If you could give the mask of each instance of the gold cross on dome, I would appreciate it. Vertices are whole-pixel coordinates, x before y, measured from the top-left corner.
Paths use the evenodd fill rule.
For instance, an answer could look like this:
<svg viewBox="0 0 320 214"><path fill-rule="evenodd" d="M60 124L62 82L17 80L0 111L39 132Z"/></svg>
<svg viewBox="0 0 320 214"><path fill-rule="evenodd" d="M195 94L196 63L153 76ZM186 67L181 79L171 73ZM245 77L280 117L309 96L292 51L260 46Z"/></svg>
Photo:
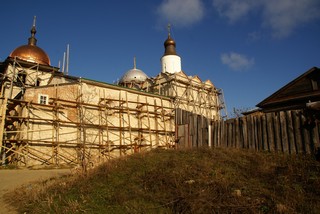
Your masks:
<svg viewBox="0 0 320 214"><path fill-rule="evenodd" d="M169 37L171 33L171 24L169 22L167 27L168 33Z"/></svg>

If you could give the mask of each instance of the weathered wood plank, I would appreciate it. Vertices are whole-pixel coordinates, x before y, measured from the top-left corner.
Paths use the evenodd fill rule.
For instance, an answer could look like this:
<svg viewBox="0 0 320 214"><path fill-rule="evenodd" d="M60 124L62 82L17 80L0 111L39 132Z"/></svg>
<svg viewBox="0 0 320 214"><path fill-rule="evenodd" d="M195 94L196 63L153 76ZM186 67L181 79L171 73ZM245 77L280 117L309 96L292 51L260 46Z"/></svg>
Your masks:
<svg viewBox="0 0 320 214"><path fill-rule="evenodd" d="M268 150L271 151L275 151L274 144L274 136L273 119L273 113L267 113L266 116L267 130L268 146Z"/></svg>
<svg viewBox="0 0 320 214"><path fill-rule="evenodd" d="M258 128L257 121L257 117L253 117L253 135L254 133L253 138L253 149L257 151L258 149Z"/></svg>
<svg viewBox="0 0 320 214"><path fill-rule="evenodd" d="M198 138L197 134L198 134L197 130L197 126L198 122L197 119L197 115L193 115L192 117L193 121L193 136L192 134L193 138L193 142L192 144L194 148L195 146L195 149L198 145Z"/></svg>
<svg viewBox="0 0 320 214"><path fill-rule="evenodd" d="M248 121L248 140L249 138L248 145L248 149L252 149L253 147L254 141L253 143L254 139L254 134L253 117L251 116L249 116Z"/></svg>
<svg viewBox="0 0 320 214"><path fill-rule="evenodd" d="M315 123L315 127L313 129L313 137L314 141L315 151L316 153L316 151L320 146L320 139L319 126L318 128L319 124L319 121L316 121Z"/></svg>
<svg viewBox="0 0 320 214"><path fill-rule="evenodd" d="M209 130L209 123L208 118L207 120L204 116L203 119L204 126L203 124L203 129L202 134L203 132L203 138L204 142L202 143L206 146L209 146L209 134L208 136Z"/></svg>
<svg viewBox="0 0 320 214"><path fill-rule="evenodd" d="M300 116L301 112L296 110L297 111L292 111L293 115L293 121L294 125L293 125L294 130L295 142L296 153L304 153L303 140L302 136L302 132L303 128L301 126Z"/></svg>
<svg viewBox="0 0 320 214"><path fill-rule="evenodd" d="M295 140L294 133L293 122L292 115L291 111L287 111L286 113L287 121L288 139L288 150L290 154L294 154L296 153Z"/></svg>
<svg viewBox="0 0 320 214"><path fill-rule="evenodd" d="M258 151L262 151L263 149L263 139L262 124L262 118L261 116L257 116L256 118L257 126L257 149Z"/></svg>
<svg viewBox="0 0 320 214"><path fill-rule="evenodd" d="M218 146L223 147L224 147L225 143L226 140L225 135L226 126L225 121L222 121L221 126L221 138L220 145Z"/></svg>
<svg viewBox="0 0 320 214"><path fill-rule="evenodd" d="M218 121L214 121L213 124L214 130L212 138L213 136L213 147L217 147L219 140L219 134L220 136L219 130L219 126L220 122Z"/></svg>
<svg viewBox="0 0 320 214"><path fill-rule="evenodd" d="M267 128L267 122L266 115L262 115L262 132L263 138L262 136L263 142L263 150L265 150L269 151L268 141Z"/></svg>
<svg viewBox="0 0 320 214"><path fill-rule="evenodd" d="M217 136L216 140L217 139L215 144L217 148L218 147L221 145L222 136L221 138L222 135L222 132L221 127L223 123L223 121L220 122L220 121L215 122L217 123Z"/></svg>
<svg viewBox="0 0 320 214"><path fill-rule="evenodd" d="M234 135L235 133L234 142L234 146L235 148L239 148L240 146L240 130L239 132L240 128L240 125L239 120L241 119L237 118L235 120Z"/></svg>
<svg viewBox="0 0 320 214"><path fill-rule="evenodd" d="M226 121L225 128L225 145L223 146L228 147L229 145L230 138L229 140L230 137L229 132L230 129L229 124L229 123L230 122Z"/></svg>
<svg viewBox="0 0 320 214"><path fill-rule="evenodd" d="M197 138L198 136L197 143L198 145L196 146L201 147L203 146L203 142L202 127L203 129L202 124L202 117L199 115L197 115Z"/></svg>
<svg viewBox="0 0 320 214"><path fill-rule="evenodd" d="M241 119L242 123L242 129L243 139L242 148L248 148L248 141L247 126L247 122L246 117L242 117Z"/></svg>
<svg viewBox="0 0 320 214"><path fill-rule="evenodd" d="M282 152L281 139L280 121L280 116L278 112L274 114L274 118L273 122L274 122L275 139L274 143L275 151Z"/></svg>
<svg viewBox="0 0 320 214"><path fill-rule="evenodd" d="M229 134L228 132L229 136L229 147L234 147L234 120L230 120L232 121L229 121Z"/></svg>
<svg viewBox="0 0 320 214"><path fill-rule="evenodd" d="M286 117L285 112L281 111L280 114L281 133L282 141L282 151L286 153L288 152L288 141L287 128Z"/></svg>
<svg viewBox="0 0 320 214"><path fill-rule="evenodd" d="M303 113L299 115L302 117L300 117L300 121L301 121L300 125L302 132L302 142L303 148L305 153L310 154L310 136L309 132L307 128L308 128L308 125L306 116Z"/></svg>

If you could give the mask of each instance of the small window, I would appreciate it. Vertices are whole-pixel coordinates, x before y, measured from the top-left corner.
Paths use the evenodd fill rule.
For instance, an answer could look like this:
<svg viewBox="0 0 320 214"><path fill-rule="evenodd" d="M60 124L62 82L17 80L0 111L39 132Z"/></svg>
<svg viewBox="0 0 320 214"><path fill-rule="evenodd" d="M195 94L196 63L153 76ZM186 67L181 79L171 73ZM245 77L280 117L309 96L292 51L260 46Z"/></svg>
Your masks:
<svg viewBox="0 0 320 214"><path fill-rule="evenodd" d="M41 104L46 104L44 105L48 104L48 95L41 95L40 93L38 101L40 105Z"/></svg>

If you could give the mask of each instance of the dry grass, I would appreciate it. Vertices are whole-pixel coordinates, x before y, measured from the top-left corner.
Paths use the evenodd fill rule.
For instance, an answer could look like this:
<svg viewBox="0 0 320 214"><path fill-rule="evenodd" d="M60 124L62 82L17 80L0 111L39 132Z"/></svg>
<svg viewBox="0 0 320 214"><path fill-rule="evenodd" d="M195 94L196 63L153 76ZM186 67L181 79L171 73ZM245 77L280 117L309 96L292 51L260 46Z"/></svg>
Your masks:
<svg viewBox="0 0 320 214"><path fill-rule="evenodd" d="M196 150L157 150L111 161L93 170L85 175L76 175L56 180L52 180L32 185L32 187L20 189L8 196L13 204L20 205L19 212L34 213L171 213L317 213L320 209L320 164L310 157L302 156L292 156L225 149L200 149Z"/></svg>

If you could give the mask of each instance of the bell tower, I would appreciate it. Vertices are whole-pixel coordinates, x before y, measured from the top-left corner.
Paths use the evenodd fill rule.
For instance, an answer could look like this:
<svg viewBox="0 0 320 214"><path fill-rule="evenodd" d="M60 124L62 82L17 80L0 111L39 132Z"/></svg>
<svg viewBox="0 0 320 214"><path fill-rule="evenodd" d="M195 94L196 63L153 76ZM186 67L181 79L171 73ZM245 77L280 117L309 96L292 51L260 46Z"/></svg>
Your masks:
<svg viewBox="0 0 320 214"><path fill-rule="evenodd" d="M164 44L165 50L164 54L161 59L162 68L162 72L174 73L182 71L181 70L181 58L177 55L176 50L176 45L175 41L171 38L171 27L169 23L168 28L168 37L165 41Z"/></svg>

